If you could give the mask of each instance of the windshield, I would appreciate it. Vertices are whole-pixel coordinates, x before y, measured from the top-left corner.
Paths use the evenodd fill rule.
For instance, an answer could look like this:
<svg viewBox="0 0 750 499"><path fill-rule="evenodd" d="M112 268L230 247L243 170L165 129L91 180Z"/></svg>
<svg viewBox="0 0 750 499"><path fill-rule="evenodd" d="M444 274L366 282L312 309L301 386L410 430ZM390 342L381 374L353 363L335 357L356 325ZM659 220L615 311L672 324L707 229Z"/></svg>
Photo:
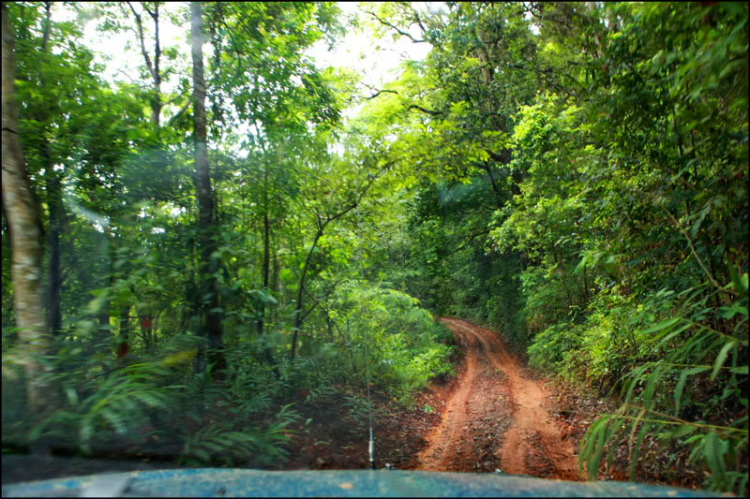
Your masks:
<svg viewBox="0 0 750 499"><path fill-rule="evenodd" d="M196 468L283 470L385 469L499 473L574 481L617 480L747 493L748 122L747 4L706 3L271 2L3 2L2 349L3 484L114 471Z"/></svg>

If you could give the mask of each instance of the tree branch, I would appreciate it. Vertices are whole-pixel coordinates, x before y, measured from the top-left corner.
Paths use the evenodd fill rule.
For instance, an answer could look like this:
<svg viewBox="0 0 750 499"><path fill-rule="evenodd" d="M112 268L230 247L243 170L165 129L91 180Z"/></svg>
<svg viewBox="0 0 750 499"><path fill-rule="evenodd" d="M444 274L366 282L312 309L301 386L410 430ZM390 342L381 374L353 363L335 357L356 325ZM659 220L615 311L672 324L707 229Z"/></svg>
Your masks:
<svg viewBox="0 0 750 499"><path fill-rule="evenodd" d="M407 109L409 110L414 109L418 110L424 113L429 114L433 116L437 116L442 115L442 112L433 110L427 109L415 104L411 104Z"/></svg>
<svg viewBox="0 0 750 499"><path fill-rule="evenodd" d="M410 39L414 43L427 43L429 40L421 39L416 39L411 35L407 32L400 29L394 25L382 19L372 12L368 12L376 19L382 24L389 27L401 35L406 37Z"/></svg>
<svg viewBox="0 0 750 499"><path fill-rule="evenodd" d="M191 103L191 99L188 99L183 105L180 109L175 115L171 117L167 124L167 126L172 126L186 111L189 107Z"/></svg>
<svg viewBox="0 0 750 499"><path fill-rule="evenodd" d="M302 316L301 315L300 322L304 322L304 321L307 317L316 307L320 305L315 299L314 301L313 299L314 303ZM308 292L308 296L310 296Z"/></svg>
<svg viewBox="0 0 750 499"><path fill-rule="evenodd" d="M490 230L486 230L467 236L468 238L465 242L464 244L453 250L449 253L445 255L446 257L451 255L463 249L469 245L473 239L479 236L488 234L492 231Z"/></svg>
<svg viewBox="0 0 750 499"><path fill-rule="evenodd" d="M129 6L135 17L136 23L138 29L137 31L139 38L142 53L148 70L154 79L156 79L156 76L150 58L146 49L145 44L143 28L142 24L141 17L135 10L131 3L128 0L127 5Z"/></svg>
<svg viewBox="0 0 750 499"><path fill-rule="evenodd" d="M506 164L510 162L510 159L507 154L503 154L503 153L499 154L485 148L485 152L487 152L491 159L497 162L501 163ZM505 149L503 152L505 153L506 151L510 151L509 149Z"/></svg>
<svg viewBox="0 0 750 499"><path fill-rule="evenodd" d="M669 211L665 207L660 206L670 219L677 227L687 240L692 253L701 268L707 276L709 281L712 285L720 290L733 294L739 294L736 290L728 289L720 285L720 284L713 276L697 253L692 241L687 232L683 229L681 225Z"/></svg>
<svg viewBox="0 0 750 499"><path fill-rule="evenodd" d="M340 211L333 216L327 215L324 221L317 213L317 218L319 227L310 250L303 266L297 297L297 304L295 312L296 316L290 357L293 363L296 352L296 340L304 320L310 310L302 316L302 300L307 272L315 249L319 240L323 236L326 226L331 222L342 217L357 207L367 192L374 182L380 175L398 160L394 160L387 163L374 175L368 175L369 180L366 186L360 193L355 202Z"/></svg>
<svg viewBox="0 0 750 499"><path fill-rule="evenodd" d="M369 180L365 187L361 192L355 202L338 213L332 216L327 216L321 228L322 231L328 223L345 215L352 210L358 207L359 204L371 186L373 185L374 181L378 179L383 172L391 166L396 163L396 159L387 163L374 175L368 175Z"/></svg>
<svg viewBox="0 0 750 499"><path fill-rule="evenodd" d="M241 52L231 30L227 24L222 16L221 21L228 33L232 46L237 57L235 59L235 64L240 71L244 72L245 70L244 66L241 62Z"/></svg>
<svg viewBox="0 0 750 499"><path fill-rule="evenodd" d="M145 2L142 2L142 6L147 13L153 18L155 17L155 13L150 10ZM157 3L156 8L158 11L158 5Z"/></svg>
<svg viewBox="0 0 750 499"><path fill-rule="evenodd" d="M424 37L427 31L423 24L419 15L416 11L413 11L414 17L414 19L420 28L421 31Z"/></svg>
<svg viewBox="0 0 750 499"><path fill-rule="evenodd" d="M384 93L390 93L398 95L399 93L400 92L394 90L380 89L374 94L373 94L366 98L369 100L376 98L381 94Z"/></svg>
<svg viewBox="0 0 750 499"><path fill-rule="evenodd" d="M155 32L154 34L155 44L154 51L155 49L154 60L154 80L157 86L161 83L160 64L161 49L160 45L159 26L159 7L157 2L155 5L155 9L153 13L149 10L148 10L144 2L144 7L151 16L153 20Z"/></svg>
<svg viewBox="0 0 750 499"><path fill-rule="evenodd" d="M415 104L411 104L407 109L408 110L415 109L427 114L435 116L442 115L442 112L438 111L431 110ZM366 98L369 100L373 99L384 93L390 93L394 94L399 95L399 92L395 90L385 89L378 89L375 93ZM371 90L375 91L376 89L373 87L365 84L365 86Z"/></svg>
<svg viewBox="0 0 750 499"><path fill-rule="evenodd" d="M304 291L307 296L318 306L324 311L331 325L338 331L340 336L345 337L335 320L331 319L330 314L330 308L327 304L327 302L322 302L318 300L306 289ZM341 281L338 281L333 284L333 290L339 285ZM330 297L330 292L327 296L327 298Z"/></svg>

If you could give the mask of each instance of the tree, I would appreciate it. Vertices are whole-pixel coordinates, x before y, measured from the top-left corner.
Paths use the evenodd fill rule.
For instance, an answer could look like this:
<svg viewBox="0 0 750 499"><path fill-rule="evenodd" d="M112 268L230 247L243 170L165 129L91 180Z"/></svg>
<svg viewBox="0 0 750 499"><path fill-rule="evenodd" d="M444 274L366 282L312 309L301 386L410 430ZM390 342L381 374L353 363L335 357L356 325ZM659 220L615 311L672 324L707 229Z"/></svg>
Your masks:
<svg viewBox="0 0 750 499"><path fill-rule="evenodd" d="M303 264L297 292L294 328L290 356L291 360L294 361L298 336L303 322L307 314L302 314L303 303L307 274L317 245L329 224L343 217L352 211L358 208L370 188L380 175L394 164L392 163L385 163L376 174L370 174L367 182L362 188L356 189L351 193L346 193L348 198L345 205L333 207L329 206L315 207L315 219L316 229L312 244Z"/></svg>
<svg viewBox="0 0 750 499"><path fill-rule="evenodd" d="M8 4L2 4L2 183L3 205L10 230L16 323L19 337L24 347L27 403L32 418L39 420L52 410L54 399L54 388L45 378L45 369L38 357L50 353L50 335L45 329L43 301L40 288L42 275L42 232L38 208L29 178L19 137L14 86L15 65L14 38L8 15ZM48 449L42 447L34 450L47 453Z"/></svg>
<svg viewBox="0 0 750 499"><path fill-rule="evenodd" d="M62 199L62 190L60 174L55 170L49 141L42 139L40 146L40 154L42 158L44 171L46 199L49 213L49 222L47 230L47 244L49 251L49 263L47 297L47 323L52 335L59 334L62 325L61 296L62 279L61 270L61 234L63 222L65 217ZM45 13L44 30L41 48L42 57L47 57L49 53L51 24L51 2L45 2ZM41 123L46 123L49 119L48 115L49 105L36 111L34 118Z"/></svg>
<svg viewBox="0 0 750 499"><path fill-rule="evenodd" d="M203 31L202 4L198 2L191 2L191 40L193 68L193 110L195 173L195 184L198 207L198 225L200 253L199 260L199 276L201 294L204 298L202 303L203 327L207 335L211 349L217 350L223 348L222 335L222 327L215 273L218 267L214 254L216 250L215 235L214 201L213 197L207 143L206 108L205 109L206 89L204 77L202 48L204 37ZM214 360L219 368L223 362L223 356L218 352L214 352Z"/></svg>

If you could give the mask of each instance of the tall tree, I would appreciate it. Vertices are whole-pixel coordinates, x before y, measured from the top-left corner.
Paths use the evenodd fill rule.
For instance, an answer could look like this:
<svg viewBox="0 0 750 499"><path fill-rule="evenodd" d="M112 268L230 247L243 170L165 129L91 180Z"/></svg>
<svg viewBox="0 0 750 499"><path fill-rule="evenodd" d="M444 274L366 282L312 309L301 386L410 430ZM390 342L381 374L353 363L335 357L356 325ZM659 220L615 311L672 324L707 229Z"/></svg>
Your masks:
<svg viewBox="0 0 750 499"><path fill-rule="evenodd" d="M52 334L57 334L62 328L61 299L62 278L61 271L61 238L62 224L65 217L63 210L62 197L62 185L60 174L55 170L49 141L43 139L40 143L40 153L44 166L46 201L49 213L49 225L47 231L47 241L49 253L48 283L47 296L47 323ZM51 2L45 2L45 14L44 29L41 50L43 56L48 56L50 48L51 14ZM39 109L35 118L39 123L46 123L49 119L49 105Z"/></svg>
<svg viewBox="0 0 750 499"><path fill-rule="evenodd" d="M161 86L162 80L162 72L160 67L162 52L160 41L159 8L159 2L140 2L143 9L142 13L138 13L131 2L126 2L132 13L135 19L137 33L142 55L147 69L152 80L151 113L151 121L158 135L160 125L161 111L163 106ZM154 27L154 45L153 60L146 47L143 21L142 17L144 12L149 14L153 21Z"/></svg>
<svg viewBox="0 0 750 499"><path fill-rule="evenodd" d="M315 206L315 225L317 229L311 246L304 261L297 291L294 328L290 356L292 362L295 358L297 346L297 339L303 323L309 312L303 313L303 300L305 291L306 281L314 253L329 224L344 217L353 210L357 209L375 181L396 162L391 161L381 166L375 174L367 174L367 183L361 188L355 188L353 192L347 192L344 196L344 206Z"/></svg>
<svg viewBox="0 0 750 499"><path fill-rule="evenodd" d="M45 319L40 288L42 272L42 231L38 209L32 190L19 137L14 88L15 67L14 38L9 19L7 4L2 4L2 185L3 205L11 234L12 274L14 289L14 300L17 330L26 354L25 365L27 404L33 418L43 417L51 408L51 387L43 375L45 369L37 357L48 353L50 349L49 335L45 328Z"/></svg>
<svg viewBox="0 0 750 499"><path fill-rule="evenodd" d="M218 261L211 257L217 247L213 237L214 227L213 197L211 184L210 167L207 148L207 131L205 102L206 96L202 48L203 38L202 4L198 2L191 2L191 47L193 67L193 84L195 183L199 216L198 226L200 251L199 276L201 296L209 295L208 300L204 299L202 305L203 327L208 337L210 348L217 350L222 348L222 323L218 309L218 293L214 274ZM220 354L216 354L215 360L220 366L224 359Z"/></svg>

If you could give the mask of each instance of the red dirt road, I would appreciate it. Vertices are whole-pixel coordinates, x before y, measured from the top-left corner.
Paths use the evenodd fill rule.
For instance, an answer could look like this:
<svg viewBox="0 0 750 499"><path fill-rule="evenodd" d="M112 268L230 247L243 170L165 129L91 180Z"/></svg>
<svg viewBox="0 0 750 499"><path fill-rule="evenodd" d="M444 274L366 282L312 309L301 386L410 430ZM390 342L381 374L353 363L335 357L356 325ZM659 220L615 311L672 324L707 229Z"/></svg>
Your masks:
<svg viewBox="0 0 750 499"><path fill-rule="evenodd" d="M459 376L458 385L448 402L441 422L427 437L428 446L419 454L417 469L437 471L493 471L499 469L507 473L568 480L580 480L575 443L569 438L570 432L565 423L551 416L545 407L549 394L544 385L527 377L523 367L493 332L457 319L441 318L442 322L452 330L465 355L465 369Z"/></svg>

